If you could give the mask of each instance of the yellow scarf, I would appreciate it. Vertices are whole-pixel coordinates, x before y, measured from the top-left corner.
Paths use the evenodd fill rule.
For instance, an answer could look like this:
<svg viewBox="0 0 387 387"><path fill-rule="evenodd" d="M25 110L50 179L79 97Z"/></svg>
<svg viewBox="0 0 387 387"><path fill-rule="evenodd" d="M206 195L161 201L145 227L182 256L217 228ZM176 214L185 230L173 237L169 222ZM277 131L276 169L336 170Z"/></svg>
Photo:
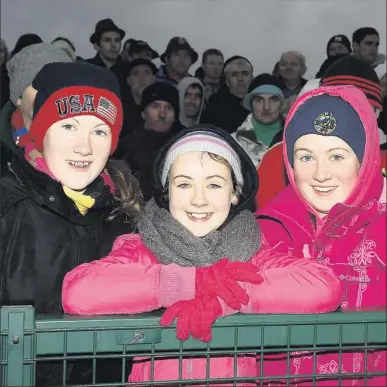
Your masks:
<svg viewBox="0 0 387 387"><path fill-rule="evenodd" d="M69 197L75 204L79 211L82 215L85 215L90 208L92 208L95 203L95 199L87 195L85 195L81 192L78 192L71 189L67 187L63 186L63 190L67 197Z"/></svg>

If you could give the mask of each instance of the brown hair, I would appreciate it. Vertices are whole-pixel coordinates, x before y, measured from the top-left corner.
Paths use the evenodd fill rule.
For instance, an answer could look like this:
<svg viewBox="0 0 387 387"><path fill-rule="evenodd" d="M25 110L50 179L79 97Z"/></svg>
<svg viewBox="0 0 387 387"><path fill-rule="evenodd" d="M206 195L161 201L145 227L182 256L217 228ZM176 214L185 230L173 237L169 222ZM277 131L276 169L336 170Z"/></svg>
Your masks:
<svg viewBox="0 0 387 387"><path fill-rule="evenodd" d="M143 198L138 181L131 172L130 168L124 161L112 159L108 161L106 168L115 185L115 189L114 198L116 202L116 205L106 220L111 221L120 216L125 216L128 220L136 222L143 208L144 204Z"/></svg>

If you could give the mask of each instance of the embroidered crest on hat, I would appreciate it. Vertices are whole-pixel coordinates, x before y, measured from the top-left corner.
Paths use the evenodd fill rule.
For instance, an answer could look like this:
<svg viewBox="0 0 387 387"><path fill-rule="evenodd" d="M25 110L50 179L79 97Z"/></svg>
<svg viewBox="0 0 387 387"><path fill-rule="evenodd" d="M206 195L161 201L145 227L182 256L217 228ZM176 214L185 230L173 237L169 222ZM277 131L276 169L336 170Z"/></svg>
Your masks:
<svg viewBox="0 0 387 387"><path fill-rule="evenodd" d="M317 115L313 121L313 123L315 130L319 133L324 135L328 135L334 131L336 129L337 125L336 117L331 113L325 112Z"/></svg>
<svg viewBox="0 0 387 387"><path fill-rule="evenodd" d="M182 37L179 37L177 41L179 45L183 45L187 43L186 39Z"/></svg>
<svg viewBox="0 0 387 387"><path fill-rule="evenodd" d="M338 35L340 36L336 36L334 39L335 42L342 42L343 38L342 40L342 36Z"/></svg>

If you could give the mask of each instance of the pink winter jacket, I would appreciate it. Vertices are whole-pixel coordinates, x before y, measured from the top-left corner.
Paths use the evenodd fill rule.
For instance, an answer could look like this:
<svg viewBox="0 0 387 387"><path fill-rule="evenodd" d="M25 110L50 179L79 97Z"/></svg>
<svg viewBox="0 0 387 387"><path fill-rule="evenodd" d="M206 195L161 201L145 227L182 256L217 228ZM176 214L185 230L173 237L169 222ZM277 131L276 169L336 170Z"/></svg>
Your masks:
<svg viewBox="0 0 387 387"><path fill-rule="evenodd" d="M288 117L289 122L299 106L312 96L324 93L340 96L352 105L362 120L366 134L366 142L364 158L360 169L357 184L345 203L340 203L333 207L328 215L322 219L315 216L315 224L311 215L316 215L313 210L303 198L295 183L293 171L287 158L286 143L286 125L284 135L284 157L290 182L289 186L262 209L256 213L262 231L269 246L279 252L297 256L303 255L308 260L322 263L333 269L345 288L345 298L342 303L342 309L350 311L365 309L383 309L386 305L386 182L380 171L380 161L379 140L375 115L368 103L363 105L364 97L359 90L353 87L332 87L317 89L306 94L295 103ZM368 362L368 371L386 372L386 352L369 351L368 358L364 359L364 353L345 353L342 359L342 371L346 373L358 373L364 371L364 361ZM291 372L296 375L313 373L313 358L310 353L294 353ZM320 375L338 373L339 359L337 354L317 356L316 373ZM386 386L387 381L385 377L376 377L368 381L368 386ZM363 379L342 380L342 385L364 385ZM330 386L338 383L337 379L332 379L325 382L317 382L317 386L325 385ZM265 369L265 373L273 375L278 371L278 364L276 369ZM299 383L303 386L309 384Z"/></svg>
<svg viewBox="0 0 387 387"><path fill-rule="evenodd" d="M139 235L120 236L116 241L108 257L79 266L67 274L64 280L62 298L63 308L66 313L85 315L116 314L132 314L151 311L168 307L180 300L189 300L195 298L195 267L181 267L175 264L161 265L152 252L145 247ZM329 268L316 262L279 255L265 249L253 256L251 261L263 275L265 281L259 285L241 283L251 298L249 304L241 309L241 313L323 313L335 310L340 304L343 296L340 282ZM177 380L179 370L178 359L156 360L154 366L154 377L156 381ZM206 359L183 359L182 378L188 380L206 378ZM211 378L234 377L234 359L230 356L210 360ZM133 382L150 381L151 362L136 358L129 380ZM257 367L255 356L247 355L237 359L238 376L256 377ZM239 312L228 307L222 302L224 316ZM250 382L238 385L251 385Z"/></svg>

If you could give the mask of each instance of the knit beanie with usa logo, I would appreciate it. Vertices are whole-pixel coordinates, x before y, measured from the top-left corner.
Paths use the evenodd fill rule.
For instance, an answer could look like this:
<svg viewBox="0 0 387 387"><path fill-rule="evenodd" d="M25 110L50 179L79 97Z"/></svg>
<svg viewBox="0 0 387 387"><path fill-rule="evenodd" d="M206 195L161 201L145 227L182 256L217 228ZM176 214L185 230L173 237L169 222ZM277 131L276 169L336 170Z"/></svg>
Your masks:
<svg viewBox="0 0 387 387"><path fill-rule="evenodd" d="M79 62L61 63L46 64L35 78L32 85L37 91L33 113L33 119L30 129L30 134L37 149L41 151L43 147L43 142L46 132L55 122L69 118L84 115L92 115L97 117L107 124L111 128L112 139L111 154L117 149L118 140L123 120L123 111L120 96L120 89L118 81L114 73L107 69L101 68L88 63Z"/></svg>

